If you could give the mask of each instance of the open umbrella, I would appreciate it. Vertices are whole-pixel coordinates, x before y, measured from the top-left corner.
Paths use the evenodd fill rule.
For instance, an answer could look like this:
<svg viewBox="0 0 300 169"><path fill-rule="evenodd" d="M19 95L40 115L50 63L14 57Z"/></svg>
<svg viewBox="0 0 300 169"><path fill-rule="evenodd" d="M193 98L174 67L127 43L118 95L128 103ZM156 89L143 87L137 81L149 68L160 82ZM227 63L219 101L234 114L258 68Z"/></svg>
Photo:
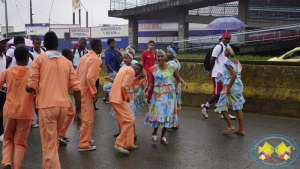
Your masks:
<svg viewBox="0 0 300 169"><path fill-rule="evenodd" d="M25 40L25 45L29 47L32 47L33 46L32 41L32 40L24 38ZM13 38L6 43L10 44L14 44L13 41L14 43L14 38Z"/></svg>
<svg viewBox="0 0 300 169"><path fill-rule="evenodd" d="M240 20L234 17L225 17L223 18L218 18L212 21L207 27L207 28L211 28L219 30L226 30L227 33L227 29L238 29L244 27L248 27L247 25Z"/></svg>

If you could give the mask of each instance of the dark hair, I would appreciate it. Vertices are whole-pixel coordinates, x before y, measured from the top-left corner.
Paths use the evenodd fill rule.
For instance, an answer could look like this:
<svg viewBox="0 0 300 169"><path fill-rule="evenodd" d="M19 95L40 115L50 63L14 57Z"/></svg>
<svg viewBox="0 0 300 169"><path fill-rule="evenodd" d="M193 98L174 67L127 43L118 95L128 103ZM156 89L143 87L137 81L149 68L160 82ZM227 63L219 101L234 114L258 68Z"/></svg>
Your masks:
<svg viewBox="0 0 300 169"><path fill-rule="evenodd" d="M41 43L41 39L37 37L33 39L33 43L35 41L40 41Z"/></svg>
<svg viewBox="0 0 300 169"><path fill-rule="evenodd" d="M29 53L28 49L26 47L20 46L22 47L17 47L14 51L14 55L17 62L21 62L25 60Z"/></svg>
<svg viewBox="0 0 300 169"><path fill-rule="evenodd" d="M107 41L108 46L109 45L113 42L115 42L115 39L113 38L109 38Z"/></svg>
<svg viewBox="0 0 300 169"><path fill-rule="evenodd" d="M50 31L46 33L44 37L44 46L45 46L47 50L56 50L58 45L58 39L56 35L53 31Z"/></svg>
<svg viewBox="0 0 300 169"><path fill-rule="evenodd" d="M155 44L156 43L152 40L151 40L147 43L149 44L151 43Z"/></svg>
<svg viewBox="0 0 300 169"><path fill-rule="evenodd" d="M140 68L141 72L143 71L143 65L142 65L138 63L133 64L136 65Z"/></svg>
<svg viewBox="0 0 300 169"><path fill-rule="evenodd" d="M234 45L230 45L235 54L235 55L239 53L240 49L239 47Z"/></svg>
<svg viewBox="0 0 300 169"><path fill-rule="evenodd" d="M175 46L171 47L176 53L177 54L178 54L179 48L177 47L173 47Z"/></svg>
<svg viewBox="0 0 300 169"><path fill-rule="evenodd" d="M62 54L65 58L66 57L72 53L72 52L69 48L65 48L62 50Z"/></svg>
<svg viewBox="0 0 300 169"><path fill-rule="evenodd" d="M84 38L80 38L79 43L82 41L86 41L84 42L88 41Z"/></svg>
<svg viewBox="0 0 300 169"><path fill-rule="evenodd" d="M97 39L93 39L90 44L92 50L96 49L98 46L102 45L102 42L101 41Z"/></svg>
<svg viewBox="0 0 300 169"><path fill-rule="evenodd" d="M20 43L25 43L25 39L24 38L20 36L16 36L14 39L13 43L15 44L13 45L16 45Z"/></svg>

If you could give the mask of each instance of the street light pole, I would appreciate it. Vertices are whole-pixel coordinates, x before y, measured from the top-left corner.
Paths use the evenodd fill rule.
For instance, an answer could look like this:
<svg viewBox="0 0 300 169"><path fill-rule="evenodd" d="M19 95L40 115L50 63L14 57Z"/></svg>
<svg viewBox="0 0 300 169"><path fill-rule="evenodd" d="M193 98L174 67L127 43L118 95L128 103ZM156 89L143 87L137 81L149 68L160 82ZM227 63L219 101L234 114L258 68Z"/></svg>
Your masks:
<svg viewBox="0 0 300 169"><path fill-rule="evenodd" d="M32 0L30 0L30 25L33 26L33 21L32 14L33 16L32 11Z"/></svg>

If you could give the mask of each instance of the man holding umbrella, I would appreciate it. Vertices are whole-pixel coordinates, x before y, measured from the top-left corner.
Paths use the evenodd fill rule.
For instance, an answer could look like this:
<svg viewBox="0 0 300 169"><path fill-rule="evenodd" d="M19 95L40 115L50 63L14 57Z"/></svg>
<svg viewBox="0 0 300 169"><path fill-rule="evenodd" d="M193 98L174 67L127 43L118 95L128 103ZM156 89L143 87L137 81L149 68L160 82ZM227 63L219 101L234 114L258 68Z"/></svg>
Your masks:
<svg viewBox="0 0 300 169"><path fill-rule="evenodd" d="M24 38L20 36L16 36L13 41L14 46L13 46L9 49L7 50L6 55L6 68L9 68L15 65L16 65L16 60L14 56L14 52L15 48L19 47L20 46L26 46L25 44L25 40ZM30 67L31 67L32 62L33 60L33 56L30 54L29 60L27 66Z"/></svg>

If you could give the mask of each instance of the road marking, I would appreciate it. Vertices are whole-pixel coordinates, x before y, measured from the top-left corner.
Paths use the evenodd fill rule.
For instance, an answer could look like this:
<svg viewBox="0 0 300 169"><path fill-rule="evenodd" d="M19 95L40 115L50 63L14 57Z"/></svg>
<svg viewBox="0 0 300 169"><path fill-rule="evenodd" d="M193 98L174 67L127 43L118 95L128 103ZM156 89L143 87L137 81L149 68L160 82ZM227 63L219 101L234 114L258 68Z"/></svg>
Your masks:
<svg viewBox="0 0 300 169"><path fill-rule="evenodd" d="M282 117L278 116L280 117L269 115L262 115L258 114L244 113L243 111L244 115L251 116L267 117L271 118L284 119L289 120L293 120L300 121L300 118L298 117L293 118L289 117ZM194 110L201 110L201 108L189 107L182 106L182 108Z"/></svg>

